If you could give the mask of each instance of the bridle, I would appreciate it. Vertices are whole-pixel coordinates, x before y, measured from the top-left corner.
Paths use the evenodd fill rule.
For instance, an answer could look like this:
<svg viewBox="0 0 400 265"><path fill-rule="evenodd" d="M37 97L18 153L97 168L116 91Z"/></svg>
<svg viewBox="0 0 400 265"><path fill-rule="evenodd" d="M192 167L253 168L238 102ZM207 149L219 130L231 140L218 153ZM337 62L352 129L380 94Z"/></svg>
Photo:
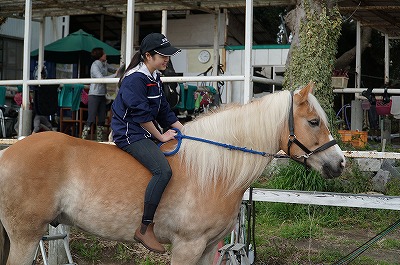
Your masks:
<svg viewBox="0 0 400 265"><path fill-rule="evenodd" d="M325 150L337 144L336 140L332 140L324 144L312 151L311 151L304 145L298 140L294 132L294 122L293 103L294 95L292 90L291 93L291 103L289 115L289 129L288 150L288 155L290 158L290 149L293 143L294 144L295 144L305 152L305 154L296 157L299 158L304 158L303 163L307 168L307 160L310 156L314 154Z"/></svg>

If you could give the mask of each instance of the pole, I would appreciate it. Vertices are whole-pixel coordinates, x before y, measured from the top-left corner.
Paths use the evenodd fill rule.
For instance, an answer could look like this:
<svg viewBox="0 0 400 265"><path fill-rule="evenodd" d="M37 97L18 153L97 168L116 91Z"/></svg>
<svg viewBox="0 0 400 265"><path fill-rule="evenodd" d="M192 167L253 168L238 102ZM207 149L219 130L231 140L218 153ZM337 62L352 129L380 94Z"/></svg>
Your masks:
<svg viewBox="0 0 400 265"><path fill-rule="evenodd" d="M131 59L133 56L133 40L135 24L133 23L135 22L134 17L135 7L134 9L135 1L133 0L128 0L127 9L127 17L126 21L127 25L126 36L126 54L125 61L127 65L130 63Z"/></svg>
<svg viewBox="0 0 400 265"><path fill-rule="evenodd" d="M213 52L213 76L218 76L219 60L220 62L219 55L219 31L220 11L217 7L215 10L214 19L214 33ZM213 82L213 86L219 93L218 88L218 84L217 82ZM219 99L220 95L218 94L217 98Z"/></svg>
<svg viewBox="0 0 400 265"><path fill-rule="evenodd" d="M30 57L31 35L31 30L32 8L32 0L26 0L25 5L25 10L24 33L24 48L23 54L24 52L23 61L23 92L22 103L19 114L19 124L18 137L25 136L29 135L31 131L32 119L31 121L32 114L30 109L29 94L28 80L30 79Z"/></svg>
<svg viewBox="0 0 400 265"><path fill-rule="evenodd" d="M252 53L253 31L253 0L246 0L246 11L245 34L245 54L244 62L245 60L244 77L244 89L243 102L244 104L249 103L251 99L253 94L252 75Z"/></svg>
<svg viewBox="0 0 400 265"><path fill-rule="evenodd" d="M161 32L163 35L168 37L167 34L167 10L162 10L162 17Z"/></svg>

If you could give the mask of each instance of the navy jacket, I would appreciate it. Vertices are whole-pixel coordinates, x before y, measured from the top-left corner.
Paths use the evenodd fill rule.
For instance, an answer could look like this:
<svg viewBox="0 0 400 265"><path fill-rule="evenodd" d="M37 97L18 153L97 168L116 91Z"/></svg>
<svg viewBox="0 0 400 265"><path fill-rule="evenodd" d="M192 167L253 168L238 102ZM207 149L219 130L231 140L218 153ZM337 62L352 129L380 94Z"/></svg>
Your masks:
<svg viewBox="0 0 400 265"><path fill-rule="evenodd" d="M146 138L155 138L146 130L139 124L151 121L157 121L159 125L164 128L169 126L178 120L174 112L172 112L164 94L163 91L159 73L156 71L152 76L145 65L141 63L138 67L133 69L127 73L123 80L117 96L112 105L113 116L111 123L111 127L113 131L113 140L120 148L128 145L133 142Z"/></svg>

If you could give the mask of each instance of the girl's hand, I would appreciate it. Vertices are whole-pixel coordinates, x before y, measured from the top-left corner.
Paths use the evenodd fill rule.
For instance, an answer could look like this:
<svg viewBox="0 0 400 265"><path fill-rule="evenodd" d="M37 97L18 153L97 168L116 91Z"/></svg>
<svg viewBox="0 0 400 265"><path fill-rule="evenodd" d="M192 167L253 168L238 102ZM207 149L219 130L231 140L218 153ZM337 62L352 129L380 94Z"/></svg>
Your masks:
<svg viewBox="0 0 400 265"><path fill-rule="evenodd" d="M163 142L167 142L167 141L175 139L175 135L177 134L176 131L172 130L169 130L167 131L161 135L161 139L162 137L161 141Z"/></svg>

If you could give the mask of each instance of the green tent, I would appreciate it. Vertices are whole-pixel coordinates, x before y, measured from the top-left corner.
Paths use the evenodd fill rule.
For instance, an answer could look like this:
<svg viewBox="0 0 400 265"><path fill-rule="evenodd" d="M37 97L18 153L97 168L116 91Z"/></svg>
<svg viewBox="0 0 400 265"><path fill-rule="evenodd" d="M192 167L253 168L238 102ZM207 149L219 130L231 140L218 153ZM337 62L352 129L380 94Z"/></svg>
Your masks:
<svg viewBox="0 0 400 265"><path fill-rule="evenodd" d="M112 63L119 64L120 60L120 52L114 48L80 29L76 32L72 33L65 37L45 46L44 49L44 59L47 61L58 63L72 64L83 63L89 64L93 61L90 55L92 49L98 47L102 47L107 55L107 62ZM31 57L37 60L38 54L38 50L36 50L31 52Z"/></svg>

